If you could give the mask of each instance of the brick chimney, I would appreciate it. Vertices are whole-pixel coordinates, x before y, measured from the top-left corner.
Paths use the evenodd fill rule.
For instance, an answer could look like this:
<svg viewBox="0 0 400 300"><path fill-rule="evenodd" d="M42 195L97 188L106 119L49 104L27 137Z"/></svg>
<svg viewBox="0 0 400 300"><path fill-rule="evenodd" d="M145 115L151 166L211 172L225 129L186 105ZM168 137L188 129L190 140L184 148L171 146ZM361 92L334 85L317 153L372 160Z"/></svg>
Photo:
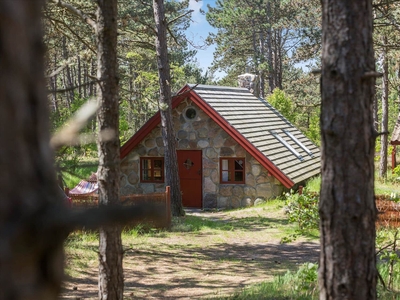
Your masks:
<svg viewBox="0 0 400 300"><path fill-rule="evenodd" d="M248 90L257 97L259 97L259 81L258 76L253 74L249 73L249 69L250 68L246 67L246 71L245 73L238 76L238 85L240 86L238 87L250 89Z"/></svg>

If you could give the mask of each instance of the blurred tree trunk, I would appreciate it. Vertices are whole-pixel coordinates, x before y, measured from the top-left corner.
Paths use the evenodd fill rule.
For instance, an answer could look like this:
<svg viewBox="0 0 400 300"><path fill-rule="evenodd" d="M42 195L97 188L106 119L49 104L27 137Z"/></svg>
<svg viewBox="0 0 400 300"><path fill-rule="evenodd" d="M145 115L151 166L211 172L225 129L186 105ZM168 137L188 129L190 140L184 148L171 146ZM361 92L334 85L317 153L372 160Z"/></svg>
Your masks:
<svg viewBox="0 0 400 300"><path fill-rule="evenodd" d="M49 144L49 107L46 97L44 70L44 47L42 42L41 15L43 1L14 0L10 1L0 0L0 141L1 145L0 158L0 299L27 300L36 300L57 299L63 275L63 240L67 235L48 225L49 217L60 202L53 162L53 156Z"/></svg>
<svg viewBox="0 0 400 300"><path fill-rule="evenodd" d="M357 300L376 299L376 281L377 275L375 257L375 231L376 209L374 199L374 165L375 133L373 125L373 105L375 90L375 67L372 34L372 1L322 0L323 18L322 25L323 37L322 70L322 101L321 124L322 148L322 179L320 205L320 233L321 249L319 271L320 299L348 299Z"/></svg>
<svg viewBox="0 0 400 300"><path fill-rule="evenodd" d="M119 111L118 84L117 43L117 0L97 0L97 22L96 27L97 49L97 56L98 60L97 71L98 86L97 91L98 98L100 102L100 106L97 117L99 131L110 130L114 132L112 140L104 140L100 134L98 140L99 167L97 172L99 189L99 206L119 203L120 177ZM121 237L121 228L117 226L105 226L100 228L99 245L99 299L106 300L117 300L123 298L123 290L124 286L122 261L123 253Z"/></svg>
<svg viewBox="0 0 400 300"><path fill-rule="evenodd" d="M177 216L181 216L185 214L182 206L182 200L180 188L180 182L177 163L176 140L172 121L171 92L171 81L169 61L168 57L167 38L166 30L167 30L165 15L164 0L153 0L153 5L156 28L156 48L158 68L160 89L160 97L159 102L161 118L162 134L165 152L166 185L171 187L171 207L172 215Z"/></svg>

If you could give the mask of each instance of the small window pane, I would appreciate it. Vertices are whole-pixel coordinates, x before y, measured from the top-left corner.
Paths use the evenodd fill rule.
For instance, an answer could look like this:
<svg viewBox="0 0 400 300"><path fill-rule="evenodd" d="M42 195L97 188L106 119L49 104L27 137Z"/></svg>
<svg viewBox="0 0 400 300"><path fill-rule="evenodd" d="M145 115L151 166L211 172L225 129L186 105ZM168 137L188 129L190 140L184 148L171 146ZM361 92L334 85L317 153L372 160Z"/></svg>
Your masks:
<svg viewBox="0 0 400 300"><path fill-rule="evenodd" d="M235 160L235 170L243 170L243 160Z"/></svg>
<svg viewBox="0 0 400 300"><path fill-rule="evenodd" d="M230 172L226 171L222 171L222 180L223 182L227 182L230 181Z"/></svg>
<svg viewBox="0 0 400 300"><path fill-rule="evenodd" d="M225 159L223 159L222 162L222 170L228 170L229 169L228 164L229 161Z"/></svg>
<svg viewBox="0 0 400 300"><path fill-rule="evenodd" d="M155 169L160 168L162 168L162 160L154 160L154 167Z"/></svg>
<svg viewBox="0 0 400 300"><path fill-rule="evenodd" d="M235 181L244 181L243 178L243 172L237 171L235 171Z"/></svg>
<svg viewBox="0 0 400 300"><path fill-rule="evenodd" d="M150 171L145 169L143 169L142 172L142 179L145 180L149 180L151 179L150 175Z"/></svg>
<svg viewBox="0 0 400 300"><path fill-rule="evenodd" d="M154 180L157 181L161 181L162 179L162 171L160 170L154 170Z"/></svg>
<svg viewBox="0 0 400 300"><path fill-rule="evenodd" d="M143 169L151 169L151 160L149 159L143 159Z"/></svg>
<svg viewBox="0 0 400 300"><path fill-rule="evenodd" d="M196 116L196 110L192 108L188 108L186 111L186 117L189 119L194 119Z"/></svg>

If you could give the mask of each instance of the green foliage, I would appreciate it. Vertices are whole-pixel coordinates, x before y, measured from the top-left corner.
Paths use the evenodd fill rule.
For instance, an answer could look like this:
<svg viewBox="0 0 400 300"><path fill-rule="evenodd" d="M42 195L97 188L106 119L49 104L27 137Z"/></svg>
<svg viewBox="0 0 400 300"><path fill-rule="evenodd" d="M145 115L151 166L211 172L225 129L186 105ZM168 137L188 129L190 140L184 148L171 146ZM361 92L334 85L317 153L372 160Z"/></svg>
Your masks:
<svg viewBox="0 0 400 300"><path fill-rule="evenodd" d="M305 130L304 133L307 137L317 145L320 146L321 142L320 125L320 118L319 111L315 111L314 113L309 116L309 119L308 130Z"/></svg>
<svg viewBox="0 0 400 300"><path fill-rule="evenodd" d="M295 299L302 300L318 299L318 288L317 281L318 265L314 263L305 263L299 267L299 269L295 272L288 272L282 276L275 276L273 282L264 282L247 287L229 297L213 298L214 299L256 300L257 299L273 300Z"/></svg>
<svg viewBox="0 0 400 300"><path fill-rule="evenodd" d="M309 138L317 145L320 145L320 106L321 100L319 79L315 76L298 68L292 68L286 71L286 76L291 77L290 81L284 83L284 88L285 92L292 101L295 108L294 112L296 116L295 121L295 125ZM312 68L321 68L317 65L306 66Z"/></svg>
<svg viewBox="0 0 400 300"><path fill-rule="evenodd" d="M286 194L286 211L288 215L289 222L297 223L301 232L308 232L319 228L319 215L318 208L319 194L309 192L305 187L302 194L300 195L297 193L291 192Z"/></svg>
<svg viewBox="0 0 400 300"><path fill-rule="evenodd" d="M93 160L83 160L78 157L71 158L73 157L65 158L59 162L60 171L61 170L64 183L66 187L72 188L76 186L82 179L87 179L91 174L96 172L98 167L97 161Z"/></svg>
<svg viewBox="0 0 400 300"><path fill-rule="evenodd" d="M377 267L380 274L380 283L390 290L400 290L400 260L398 248L400 243L399 229L382 229L377 231L376 241L377 255Z"/></svg>
<svg viewBox="0 0 400 300"><path fill-rule="evenodd" d="M400 165L397 165L392 171L393 175L397 176L395 177L400 177Z"/></svg>
<svg viewBox="0 0 400 300"><path fill-rule="evenodd" d="M315 293L317 289L318 269L318 265L315 263L305 263L299 267L298 271L292 275L289 271L286 276L286 283L293 285L293 289L298 292L302 291L305 292L311 291L311 295Z"/></svg>
<svg viewBox="0 0 400 300"><path fill-rule="evenodd" d="M307 180L306 185L306 190L311 193L320 193L321 185L321 175L319 175Z"/></svg>
<svg viewBox="0 0 400 300"><path fill-rule="evenodd" d="M273 93L267 97L267 101L275 108L287 119L292 123L294 124L296 120L294 111L293 110L292 100L285 94L285 92L277 88L275 89L274 89Z"/></svg>

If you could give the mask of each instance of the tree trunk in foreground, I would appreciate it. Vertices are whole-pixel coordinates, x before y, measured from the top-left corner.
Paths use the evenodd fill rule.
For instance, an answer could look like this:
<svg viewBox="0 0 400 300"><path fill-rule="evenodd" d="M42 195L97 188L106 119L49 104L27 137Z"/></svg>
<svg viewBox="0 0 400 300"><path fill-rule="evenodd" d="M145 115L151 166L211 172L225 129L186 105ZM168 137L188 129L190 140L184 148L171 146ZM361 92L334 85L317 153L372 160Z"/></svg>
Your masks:
<svg viewBox="0 0 400 300"><path fill-rule="evenodd" d="M372 35L372 1L350 0L321 0L323 10L322 95L321 129L322 143L322 180L320 206L320 235L321 247L319 277L320 291L320 299L357 300L376 299L376 282L377 274L375 262L375 229L376 209L374 199L374 162L375 132L373 126L373 108L375 77L375 70Z"/></svg>
<svg viewBox="0 0 400 300"><path fill-rule="evenodd" d="M99 167L97 172L99 188L99 205L109 205L119 203L120 171L120 149L118 128L119 128L118 76L117 71L117 0L97 0L98 7L97 12L97 26L96 31L97 41L98 75L98 86L97 93L100 103L100 107L97 118L99 130L112 130L114 133L112 140L105 140L99 135L98 143ZM124 281L123 280L121 228L117 226L105 226L100 228L99 243L99 299L106 300L119 300L123 298Z"/></svg>
<svg viewBox="0 0 400 300"><path fill-rule="evenodd" d="M172 120L171 95L171 82L167 43L167 36L166 32L167 26L165 17L164 0L153 0L153 5L157 36L156 39L156 48L158 68L160 89L160 97L159 102L161 118L162 134L165 151L165 168L166 172L165 177L167 186L170 186L171 190L171 211L173 216L184 216L184 211L182 205L182 198L180 188L180 181L177 162L176 141Z"/></svg>
<svg viewBox="0 0 400 300"><path fill-rule="evenodd" d="M29 300L57 299L63 275L63 242L66 234L51 225L51 217L62 209L60 195L57 185L52 152L49 145L49 116L45 85L43 60L44 48L42 41L41 19L42 1L22 0L0 0L0 167L0 299Z"/></svg>

